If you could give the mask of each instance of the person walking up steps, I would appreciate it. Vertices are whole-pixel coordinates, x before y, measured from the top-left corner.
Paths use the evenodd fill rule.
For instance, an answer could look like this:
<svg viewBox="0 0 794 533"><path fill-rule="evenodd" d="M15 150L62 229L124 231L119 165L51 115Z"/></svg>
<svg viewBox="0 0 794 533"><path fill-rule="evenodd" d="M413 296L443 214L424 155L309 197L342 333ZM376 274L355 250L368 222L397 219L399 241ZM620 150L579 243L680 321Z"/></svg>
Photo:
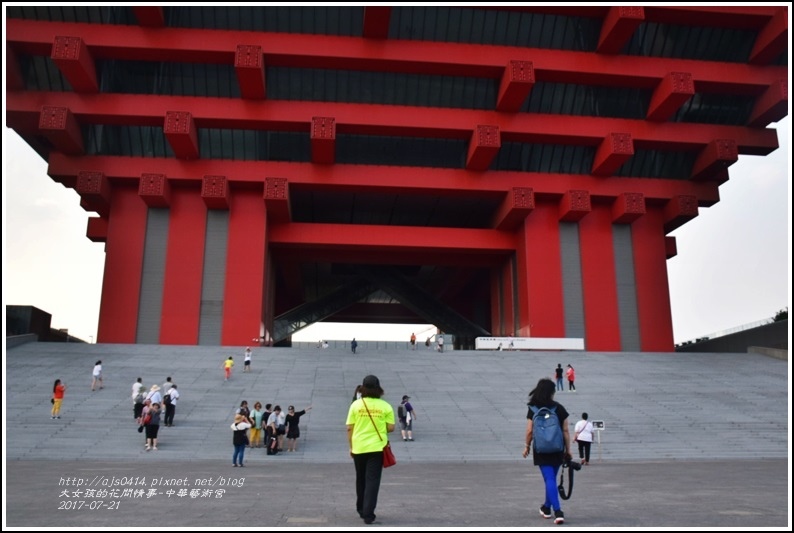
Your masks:
<svg viewBox="0 0 794 533"><path fill-rule="evenodd" d="M581 414L582 419L576 423L574 430L574 441L578 443L579 456L581 464L586 465L590 463L590 452L593 439L593 427L592 423L588 421L588 413L585 412Z"/></svg>
<svg viewBox="0 0 794 533"><path fill-rule="evenodd" d="M544 503L540 506L539 511L542 517L548 519L554 517L555 524L564 524L564 515L560 504L556 476L563 462L571 459L570 449L571 445L567 421L568 413L564 407L554 400L555 385L549 378L542 378L529 395L525 443L522 455L526 459L532 447L534 465L539 467L544 481L545 495Z"/></svg>
<svg viewBox="0 0 794 533"><path fill-rule="evenodd" d="M51 415L51 419L60 419L60 411L66 388L66 387L59 378L54 381L53 391Z"/></svg>
<svg viewBox="0 0 794 533"><path fill-rule="evenodd" d="M569 363L567 366L566 375L569 385L569 392L573 391L574 393L576 390L575 383L575 372L573 367Z"/></svg>
<svg viewBox="0 0 794 533"><path fill-rule="evenodd" d="M398 407L398 417L403 441L414 441L412 433L412 425L413 421L416 417L416 413L410 402L408 402L411 396L403 395L401 403Z"/></svg>
<svg viewBox="0 0 794 533"><path fill-rule="evenodd" d="M244 372L250 372L251 368L251 362L252 352L250 347L247 347L244 354Z"/></svg>
<svg viewBox="0 0 794 533"><path fill-rule="evenodd" d="M103 389L102 365L102 361L98 360L95 365L92 374L93 379L92 380L91 390L94 391L97 384L99 385L99 389Z"/></svg>
<svg viewBox="0 0 794 533"><path fill-rule="evenodd" d="M556 391L564 391L563 380L563 369L559 363L555 370L556 386Z"/></svg>
<svg viewBox="0 0 794 533"><path fill-rule="evenodd" d="M231 378L232 368L234 365L233 357L230 355L224 362L222 365L225 373L225 381L227 381Z"/></svg>

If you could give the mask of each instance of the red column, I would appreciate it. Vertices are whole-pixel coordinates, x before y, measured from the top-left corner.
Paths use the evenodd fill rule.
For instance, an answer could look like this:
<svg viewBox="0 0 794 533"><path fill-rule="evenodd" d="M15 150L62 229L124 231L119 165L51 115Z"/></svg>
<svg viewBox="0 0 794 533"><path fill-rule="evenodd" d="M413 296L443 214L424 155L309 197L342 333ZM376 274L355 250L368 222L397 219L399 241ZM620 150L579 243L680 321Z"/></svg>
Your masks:
<svg viewBox="0 0 794 533"><path fill-rule="evenodd" d="M647 214L637 219L632 225L632 241L637 298L638 319L640 332L641 351L674 351L673 333L666 262L666 247L664 225L664 215L660 208L648 208Z"/></svg>
<svg viewBox="0 0 794 533"><path fill-rule="evenodd" d="M206 229L207 208L198 188L194 189L173 188L171 195L168 247L166 257L160 333L160 344L198 345L204 252Z"/></svg>
<svg viewBox="0 0 794 533"><path fill-rule="evenodd" d="M535 210L524 219L523 234L517 250L518 290L519 336L550 337L563 337L565 333L559 233L559 207L557 202L550 203L536 202Z"/></svg>
<svg viewBox="0 0 794 533"><path fill-rule="evenodd" d="M262 189L231 191L226 274L221 345L249 345L252 338L258 335L262 323L263 302L265 282L266 234L266 213Z"/></svg>
<svg viewBox="0 0 794 533"><path fill-rule="evenodd" d="M138 183L131 186L118 186L113 188L111 198L111 215L108 219L106 254L97 338L98 343L135 343L142 271L147 214L148 208L138 195Z"/></svg>
<svg viewBox="0 0 794 533"><path fill-rule="evenodd" d="M612 211L610 205L592 204L592 211L579 222L580 251L585 328L587 349L593 351L621 351L620 324L615 271L612 226Z"/></svg>
<svg viewBox="0 0 794 533"><path fill-rule="evenodd" d="M515 296L516 272L515 274L516 262L512 258L505 262L503 269L503 288L502 292L503 306L502 329L504 335L516 335L516 310L517 304Z"/></svg>

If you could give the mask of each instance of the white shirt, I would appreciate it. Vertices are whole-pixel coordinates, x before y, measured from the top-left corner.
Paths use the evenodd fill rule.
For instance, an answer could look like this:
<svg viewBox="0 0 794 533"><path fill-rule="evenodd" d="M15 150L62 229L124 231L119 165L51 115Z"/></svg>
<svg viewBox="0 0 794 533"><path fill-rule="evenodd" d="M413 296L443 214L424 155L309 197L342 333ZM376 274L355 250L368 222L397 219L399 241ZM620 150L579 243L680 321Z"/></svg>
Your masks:
<svg viewBox="0 0 794 533"><path fill-rule="evenodd" d="M136 381L132 386L132 396L133 402L135 399L144 387L144 385L143 384Z"/></svg>
<svg viewBox="0 0 794 533"><path fill-rule="evenodd" d="M96 364L93 370L93 376L98 377L101 375L102 369L102 365L100 364Z"/></svg>
<svg viewBox="0 0 794 533"><path fill-rule="evenodd" d="M574 430L574 435L578 435L577 440L588 442L593 442L593 424L589 421L581 420L576 423Z"/></svg>
<svg viewBox="0 0 794 533"><path fill-rule="evenodd" d="M165 394L167 394L171 397L172 401L172 405L174 405L175 406L180 395L178 389L173 387Z"/></svg>

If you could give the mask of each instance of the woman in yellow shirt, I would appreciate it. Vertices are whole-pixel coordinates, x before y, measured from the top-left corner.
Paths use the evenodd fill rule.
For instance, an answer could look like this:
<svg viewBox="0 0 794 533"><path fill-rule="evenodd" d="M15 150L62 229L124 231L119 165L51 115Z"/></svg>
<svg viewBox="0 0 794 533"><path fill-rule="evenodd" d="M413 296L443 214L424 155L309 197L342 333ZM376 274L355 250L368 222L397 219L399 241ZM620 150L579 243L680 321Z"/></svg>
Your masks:
<svg viewBox="0 0 794 533"><path fill-rule="evenodd" d="M376 517L374 511L376 507L383 465L383 450L388 442L387 434L395 430L394 412L392 406L381 398L384 393L376 376L369 375L364 378L361 388L361 398L354 401L349 408L346 424L351 459L353 457L356 473L356 510L367 525L374 523Z"/></svg>

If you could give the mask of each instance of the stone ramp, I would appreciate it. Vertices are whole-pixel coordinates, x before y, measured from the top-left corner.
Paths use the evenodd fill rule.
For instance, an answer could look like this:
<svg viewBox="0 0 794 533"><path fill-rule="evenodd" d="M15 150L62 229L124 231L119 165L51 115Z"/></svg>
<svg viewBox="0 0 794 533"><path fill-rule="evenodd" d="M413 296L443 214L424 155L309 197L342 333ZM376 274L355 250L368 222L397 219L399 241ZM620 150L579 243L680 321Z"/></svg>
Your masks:
<svg viewBox="0 0 794 533"><path fill-rule="evenodd" d="M535 352L412 351L399 349L365 350L355 355L343 349L254 348L252 372L243 373L243 347L30 343L8 350L6 364L6 460L83 460L207 461L231 459L231 417L242 400L314 409L301 419L300 451L267 458L262 450L248 450L247 462L348 463L344 421L354 388L369 373L379 376L388 401L396 406L403 394L409 394L418 414L414 442L404 443L393 433L395 452L403 463L506 461L517 459L523 447L527 394L541 376L551 377L557 364L575 366L577 392L558 392L556 399L570 411L573 424L584 410L605 424L600 446L594 442L591 461L620 462L788 457L788 363L758 354ZM173 428L160 427L159 451L146 453L132 417L131 384L140 375L147 388L171 375L181 393ZM60 420L49 419L52 383L58 377L68 385ZM91 393L91 371L97 359L103 361L105 388ZM221 363L231 353L237 362L232 379L225 383Z"/></svg>

